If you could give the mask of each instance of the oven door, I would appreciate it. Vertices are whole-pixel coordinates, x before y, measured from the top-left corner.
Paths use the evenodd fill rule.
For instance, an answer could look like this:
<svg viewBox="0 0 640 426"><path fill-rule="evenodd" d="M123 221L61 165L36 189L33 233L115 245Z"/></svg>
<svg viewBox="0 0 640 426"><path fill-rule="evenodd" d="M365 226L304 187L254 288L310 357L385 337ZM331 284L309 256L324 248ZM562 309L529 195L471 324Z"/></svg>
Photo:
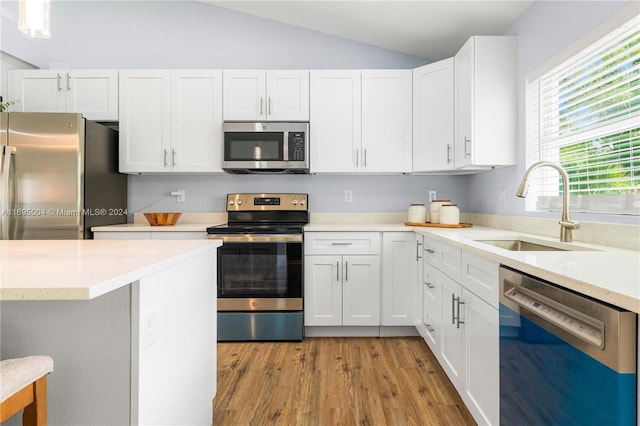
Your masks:
<svg viewBox="0 0 640 426"><path fill-rule="evenodd" d="M302 235L245 235L210 236L209 238L223 239L224 245L218 248L218 311L301 311L303 307L302 299L303 285L303 248Z"/></svg>

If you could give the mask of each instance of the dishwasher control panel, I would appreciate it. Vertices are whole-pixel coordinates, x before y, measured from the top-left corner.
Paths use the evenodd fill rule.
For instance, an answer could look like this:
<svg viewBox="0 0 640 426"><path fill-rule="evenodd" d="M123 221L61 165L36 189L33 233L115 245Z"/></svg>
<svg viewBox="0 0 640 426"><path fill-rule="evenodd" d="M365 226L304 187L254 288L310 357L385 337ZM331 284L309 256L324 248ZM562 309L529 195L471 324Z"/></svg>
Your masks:
<svg viewBox="0 0 640 426"><path fill-rule="evenodd" d="M521 289L511 288L504 296L512 300L522 307L527 309L558 327L599 348L604 348L604 326L599 320L588 318L583 314L574 311L570 308L565 306L559 307L553 307L553 301L544 301L535 296L526 294L526 289Z"/></svg>

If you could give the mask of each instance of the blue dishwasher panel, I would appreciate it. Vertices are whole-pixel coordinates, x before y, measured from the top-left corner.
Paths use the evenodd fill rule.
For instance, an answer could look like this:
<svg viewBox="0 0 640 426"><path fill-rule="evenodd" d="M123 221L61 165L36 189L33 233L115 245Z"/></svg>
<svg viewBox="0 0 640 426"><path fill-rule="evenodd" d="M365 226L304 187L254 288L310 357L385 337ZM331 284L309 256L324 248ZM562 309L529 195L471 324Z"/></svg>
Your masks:
<svg viewBox="0 0 640 426"><path fill-rule="evenodd" d="M501 426L552 425L571 426L636 425L636 374L621 374L587 355L509 308L501 303L500 308L501 314L513 318L519 318L520 326L500 325L500 412Z"/></svg>

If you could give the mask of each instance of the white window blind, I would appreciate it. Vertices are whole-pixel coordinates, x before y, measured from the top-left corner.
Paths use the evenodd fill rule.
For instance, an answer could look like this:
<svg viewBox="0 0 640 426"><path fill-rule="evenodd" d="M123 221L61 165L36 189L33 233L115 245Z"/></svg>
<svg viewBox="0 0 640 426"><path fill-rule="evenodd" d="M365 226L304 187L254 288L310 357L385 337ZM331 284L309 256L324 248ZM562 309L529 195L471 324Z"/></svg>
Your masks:
<svg viewBox="0 0 640 426"><path fill-rule="evenodd" d="M614 214L640 214L640 23L636 17L571 58L527 85L527 165L540 161L552 161L563 165L569 177L571 211ZM541 168L532 175L531 185L538 197L535 203L535 210L548 211L561 209L562 182L557 172L549 168Z"/></svg>

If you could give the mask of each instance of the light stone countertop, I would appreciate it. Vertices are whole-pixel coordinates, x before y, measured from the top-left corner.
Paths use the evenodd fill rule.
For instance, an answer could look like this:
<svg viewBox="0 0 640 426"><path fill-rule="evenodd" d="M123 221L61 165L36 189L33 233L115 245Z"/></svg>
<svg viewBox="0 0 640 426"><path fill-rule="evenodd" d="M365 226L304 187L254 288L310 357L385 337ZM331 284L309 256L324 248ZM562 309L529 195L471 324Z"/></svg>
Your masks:
<svg viewBox="0 0 640 426"><path fill-rule="evenodd" d="M409 227L402 224L369 224L310 224L305 227L305 232L317 232L376 231L380 232L413 231L435 238L470 252L594 298L640 314L640 251L583 243L559 243L559 238L554 238L525 233L478 226L462 228ZM591 250L563 251L536 251L520 252L503 249L475 241L481 239L506 239L520 236L546 244Z"/></svg>
<svg viewBox="0 0 640 426"><path fill-rule="evenodd" d="M173 240L169 241L157 240L19 240L17 241L0 241L0 301L19 300L85 300L94 298L129 284L145 276L162 270L190 258L215 249L222 244L218 240Z"/></svg>

